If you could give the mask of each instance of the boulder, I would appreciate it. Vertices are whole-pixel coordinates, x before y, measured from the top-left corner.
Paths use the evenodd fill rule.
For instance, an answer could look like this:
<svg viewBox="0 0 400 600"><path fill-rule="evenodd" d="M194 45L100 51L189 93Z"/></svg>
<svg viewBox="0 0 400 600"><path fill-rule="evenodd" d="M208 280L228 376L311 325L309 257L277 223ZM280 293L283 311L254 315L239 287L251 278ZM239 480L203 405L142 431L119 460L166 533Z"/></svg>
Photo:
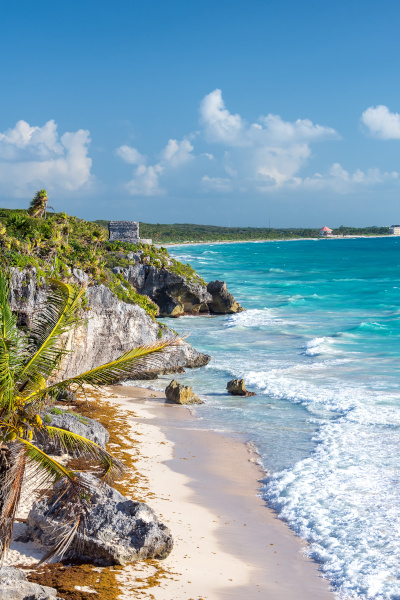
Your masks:
<svg viewBox="0 0 400 600"><path fill-rule="evenodd" d="M43 420L44 424L66 430L84 437L94 442L104 448L109 440L109 433L98 421L65 411L60 410L55 414L50 412L43 416ZM38 433L35 440L37 444L46 454L61 455L65 453L65 449L61 447L58 443L52 440L47 436Z"/></svg>
<svg viewBox="0 0 400 600"><path fill-rule="evenodd" d="M212 297L212 300L208 304L210 312L216 314L231 314L241 312L245 310L241 305L237 303L233 295L228 292L226 282L217 280L209 283L207 286L207 290Z"/></svg>
<svg viewBox="0 0 400 600"><path fill-rule="evenodd" d="M0 570L0 600L63 600L57 596L57 591L53 588L32 583L28 581L26 575L22 570L11 567L2 567Z"/></svg>
<svg viewBox="0 0 400 600"><path fill-rule="evenodd" d="M257 393L247 391L245 388L245 384L244 379L234 379L230 381L229 381L227 385L227 390L230 394L240 396L255 396L256 394Z"/></svg>
<svg viewBox="0 0 400 600"><path fill-rule="evenodd" d="M186 405L187 404L203 404L203 401L198 398L193 392L192 387L179 384L176 380L172 380L165 390L166 397L168 401L178 404Z"/></svg>
<svg viewBox="0 0 400 600"><path fill-rule="evenodd" d="M86 473L81 475L86 484L93 490L90 509L86 516L84 533L78 531L65 556L102 565L125 564L140 560L166 558L172 550L173 538L168 528L158 520L154 512L147 504L130 500L113 488L106 484L99 485L99 481L92 475ZM27 520L28 529L27 534L32 539L50 547L53 543L51 531L60 525L57 505L51 504L51 498L43 498L33 505ZM55 486L56 493L60 483Z"/></svg>

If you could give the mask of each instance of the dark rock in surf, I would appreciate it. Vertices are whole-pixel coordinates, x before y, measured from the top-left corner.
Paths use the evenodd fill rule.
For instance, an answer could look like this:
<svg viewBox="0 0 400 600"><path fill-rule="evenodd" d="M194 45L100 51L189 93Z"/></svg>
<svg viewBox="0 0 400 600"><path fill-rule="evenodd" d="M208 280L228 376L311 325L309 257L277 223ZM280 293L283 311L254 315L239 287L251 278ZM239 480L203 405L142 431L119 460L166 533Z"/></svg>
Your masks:
<svg viewBox="0 0 400 600"><path fill-rule="evenodd" d="M230 381L229 381L227 385L227 390L230 394L240 396L245 396L247 397L252 396L256 396L256 393L247 391L245 387L245 384L244 379L234 379Z"/></svg>
<svg viewBox="0 0 400 600"><path fill-rule="evenodd" d="M176 380L172 380L165 390L166 397L168 401L177 404L185 405L190 404L203 404L203 401L196 396L193 392L192 387L179 384Z"/></svg>
<svg viewBox="0 0 400 600"><path fill-rule="evenodd" d="M232 314L244 311L245 309L238 303L236 301L232 294L228 293L226 282L217 280L209 283L207 286L207 291L211 294L212 298L211 302L208 302L210 312L216 314Z"/></svg>

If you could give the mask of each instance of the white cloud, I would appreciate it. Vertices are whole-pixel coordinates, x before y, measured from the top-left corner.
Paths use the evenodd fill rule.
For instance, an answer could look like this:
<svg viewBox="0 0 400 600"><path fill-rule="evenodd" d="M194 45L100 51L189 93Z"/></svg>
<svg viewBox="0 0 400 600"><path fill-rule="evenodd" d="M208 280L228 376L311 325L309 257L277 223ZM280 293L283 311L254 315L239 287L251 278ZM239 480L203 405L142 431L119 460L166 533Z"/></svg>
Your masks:
<svg viewBox="0 0 400 600"><path fill-rule="evenodd" d="M400 139L400 114L390 112L387 106L380 105L375 107L370 107L364 111L361 117L361 121L369 130L372 136L383 140L396 139Z"/></svg>
<svg viewBox="0 0 400 600"><path fill-rule="evenodd" d="M393 182L400 177L397 172L387 172L376 169L348 171L337 162L321 174L310 171L310 163L316 142L339 140L340 136L334 128L314 123L308 119L285 120L279 115L270 113L261 117L254 123L249 123L242 115L231 113L225 105L221 90L217 89L204 97L200 104L200 115L201 131L189 134L180 140L171 138L158 156L158 161L149 161L135 148L125 145L116 150L117 155L127 163L134 166L132 178L125 187L133 195L153 196L165 194L167 190L187 194L210 192L249 194L254 193L271 193L281 190L325 190L343 194ZM384 137L395 136L397 126L400 140L400 115L391 114L386 107L369 108L362 116L362 120L376 136ZM203 146L201 154L194 155L194 139ZM23 130L18 137L24 141L27 134ZM202 142L198 141L199 136L204 137ZM51 136L49 131L49 145Z"/></svg>
<svg viewBox="0 0 400 600"><path fill-rule="evenodd" d="M200 121L204 128L205 137L207 141L221 144L229 149L225 154L226 171L234 173L249 181L263 182L268 185L280 186L292 179L306 163L311 154L310 143L322 140L339 138L338 133L332 128L313 124L309 119L299 119L294 122L286 122L278 115L269 114L261 117L257 123L249 124L238 114L233 115L227 109L223 100L221 90L216 89L203 99L200 106Z"/></svg>
<svg viewBox="0 0 400 600"><path fill-rule="evenodd" d="M53 120L48 121L43 127L31 126L26 122L22 120L17 123L15 127L0 134L0 193L20 197L34 192L36 188L41 187L51 190L65 190L72 191L82 188L90 182L92 161L88 156L88 147L90 142L89 131L83 130L64 133L59 139L56 124Z"/></svg>
<svg viewBox="0 0 400 600"><path fill-rule="evenodd" d="M115 153L126 162L130 164L138 165L134 172L131 180L126 184L126 188L131 195L139 195L152 196L164 194L166 190L161 187L159 179L161 175L169 171L177 168L193 159L193 146L187 138L180 141L171 138L161 153L161 158L159 162L153 165L145 166L145 157L139 153L136 149L126 145L118 147Z"/></svg>
<svg viewBox="0 0 400 600"><path fill-rule="evenodd" d="M359 169L351 173L346 170L338 163L334 163L331 167L326 175L322 175L318 173L311 177L296 180L296 185L311 189L328 189L338 193L348 193L356 190L363 186L370 187L388 182L397 180L400 174L396 172L383 172L379 169L373 168L363 171Z"/></svg>
<svg viewBox="0 0 400 600"><path fill-rule="evenodd" d="M129 164L138 165L145 163L145 157L141 154L140 154L136 148L131 147L127 145L123 145L116 149L116 154L125 162Z"/></svg>
<svg viewBox="0 0 400 600"><path fill-rule="evenodd" d="M170 139L167 145L162 153L162 162L171 166L172 167L177 167L193 159L193 146L186 138L179 142L175 139Z"/></svg>
<svg viewBox="0 0 400 600"><path fill-rule="evenodd" d="M226 109L222 96L221 89L217 89L205 96L201 103L200 108L201 121L205 128L206 134L209 141L225 143L231 145L241 144L243 127L243 123L239 114L233 115Z"/></svg>
<svg viewBox="0 0 400 600"><path fill-rule="evenodd" d="M151 166L139 165L136 170L132 179L126 184L126 188L130 194L135 195L153 196L161 195L166 192L159 186L159 175L162 173L163 169L160 165Z"/></svg>

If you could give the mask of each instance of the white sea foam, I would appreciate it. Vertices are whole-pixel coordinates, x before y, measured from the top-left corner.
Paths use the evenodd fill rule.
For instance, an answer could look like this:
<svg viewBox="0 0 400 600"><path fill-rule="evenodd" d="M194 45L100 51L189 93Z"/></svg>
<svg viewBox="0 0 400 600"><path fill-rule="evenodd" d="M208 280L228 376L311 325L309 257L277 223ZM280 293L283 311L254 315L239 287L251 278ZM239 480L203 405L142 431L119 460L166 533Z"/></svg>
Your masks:
<svg viewBox="0 0 400 600"><path fill-rule="evenodd" d="M393 461L393 449L400 445L400 432L398 428L382 433L344 416L322 426L318 439L319 443L311 457L299 462L293 468L273 475L266 488L266 497L298 534L310 542L310 555L322 562L322 571L336 584L342 598L355 597L365 597L377 600L392 600L400 596L400 569L398 558L400 551L400 509L398 501L400 489L399 460Z"/></svg>
<svg viewBox="0 0 400 600"><path fill-rule="evenodd" d="M232 315L226 318L224 325L227 327L259 327L268 326L274 324L283 323L283 320L275 316L274 312L270 309L265 308L263 309L253 309Z"/></svg>
<svg viewBox="0 0 400 600"><path fill-rule="evenodd" d="M306 342L304 346L305 350L304 350L303 354L309 356L315 356L320 355L323 351L324 345L327 341L327 337L316 337Z"/></svg>

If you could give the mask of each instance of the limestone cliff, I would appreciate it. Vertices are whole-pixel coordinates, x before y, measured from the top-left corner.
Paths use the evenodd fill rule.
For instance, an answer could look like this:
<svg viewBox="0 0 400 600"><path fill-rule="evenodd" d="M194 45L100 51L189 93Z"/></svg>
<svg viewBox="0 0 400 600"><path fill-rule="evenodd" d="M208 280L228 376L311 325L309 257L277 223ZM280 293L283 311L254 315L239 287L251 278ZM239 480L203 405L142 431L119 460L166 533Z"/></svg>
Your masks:
<svg viewBox="0 0 400 600"><path fill-rule="evenodd" d="M226 283L217 281L206 285L198 276L191 279L173 271L168 265L159 267L145 264L141 253L130 253L125 256L131 263L124 267L116 266L112 268L114 274L120 275L135 288L138 293L147 296L158 305L161 317L178 317L185 314L230 314L244 310L235 300L232 294L228 293Z"/></svg>
<svg viewBox="0 0 400 600"><path fill-rule="evenodd" d="M68 345L73 351L67 358L61 369L60 377L70 377L99 365L113 360L132 347L155 343L162 335L170 335L168 329L163 330L139 305L125 303L117 298L110 289L102 285L94 285L87 288L87 321L68 336ZM11 301L13 311L18 313L20 325L29 325L29 321L34 312L39 310L46 298L46 288L42 279L39 286L35 269L18 270L14 268L12 278ZM191 368L205 365L209 362L210 357L197 351L184 341L178 349L168 352L162 358L158 369L150 374L154 376L158 373L167 372L176 372L185 367Z"/></svg>

